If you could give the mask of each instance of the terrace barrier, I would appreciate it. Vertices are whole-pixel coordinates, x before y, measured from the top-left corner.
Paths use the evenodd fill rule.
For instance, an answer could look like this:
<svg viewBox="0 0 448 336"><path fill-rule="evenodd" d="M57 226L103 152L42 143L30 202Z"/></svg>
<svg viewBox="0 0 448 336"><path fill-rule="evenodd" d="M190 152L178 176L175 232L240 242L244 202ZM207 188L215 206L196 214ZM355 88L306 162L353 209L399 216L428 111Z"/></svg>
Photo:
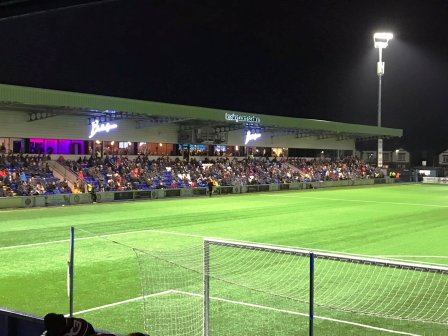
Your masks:
<svg viewBox="0 0 448 336"><path fill-rule="evenodd" d="M448 177L425 177L427 176L423 177L423 183L438 184L448 184Z"/></svg>
<svg viewBox="0 0 448 336"><path fill-rule="evenodd" d="M259 185L223 186L216 187L214 193L219 195L275 191L311 189L368 185L390 183L398 182L393 179L387 178L381 178L377 179L368 179L333 181L311 182L299 182L291 183ZM122 191L110 192L97 192L97 202L102 203L123 200L156 199L199 196L204 196L208 195L207 188L182 188L178 189L163 189ZM62 205L71 205L91 203L92 199L90 194L85 193L83 194L69 194L38 196L28 196L0 198L0 209L11 208L21 208L40 207Z"/></svg>
<svg viewBox="0 0 448 336"><path fill-rule="evenodd" d="M5 336L23 336L38 335L42 334L45 329L44 326L43 319L34 315L26 314L10 310L4 308L0 308L0 335Z"/></svg>
<svg viewBox="0 0 448 336"><path fill-rule="evenodd" d="M42 334L45 330L43 318L38 316L11 310L4 308L0 308L0 336L37 336ZM96 330L98 332L107 333L106 331ZM115 334L116 336L120 336L119 334Z"/></svg>

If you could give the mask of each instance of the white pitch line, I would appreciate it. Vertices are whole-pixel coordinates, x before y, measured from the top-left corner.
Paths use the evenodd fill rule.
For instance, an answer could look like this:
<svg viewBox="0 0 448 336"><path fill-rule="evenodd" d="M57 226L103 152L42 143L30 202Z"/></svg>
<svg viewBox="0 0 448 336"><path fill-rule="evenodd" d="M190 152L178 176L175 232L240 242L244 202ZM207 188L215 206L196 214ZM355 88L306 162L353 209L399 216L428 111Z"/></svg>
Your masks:
<svg viewBox="0 0 448 336"><path fill-rule="evenodd" d="M383 259L390 260L400 262L415 263L432 266L439 266L446 267L447 265L448 264L441 263L427 262L419 260L416 261L411 259L406 259L394 258L390 257L392 258L385 258ZM374 258L377 256L370 256ZM377 258L381 258L383 257L379 257Z"/></svg>
<svg viewBox="0 0 448 336"><path fill-rule="evenodd" d="M147 229L143 230L140 230L117 233L102 235L98 235L87 237L75 238L75 241L95 239L101 238L105 238L113 236L118 236L122 235L149 232L161 233L165 234L183 236L199 238L205 238L205 236L196 235L177 232L158 230ZM59 240L28 244L0 247L0 250L4 250L11 249L31 247L37 246L54 244L68 242L71 240L69 239L65 239L63 240Z"/></svg>
<svg viewBox="0 0 448 336"><path fill-rule="evenodd" d="M326 320L339 323L352 325L357 326L364 328L387 332L389 333L396 334L414 336L421 336L421 335L404 332L372 326L353 322L314 315L314 318L319 319ZM214 300L219 301L241 305L268 310L294 315L309 317L308 314L292 311L265 306L254 304L247 303L239 301L230 300L216 297L209 297ZM185 291L172 290L172 293L178 293L193 296L199 297L203 297L203 295L194 293L184 292Z"/></svg>
<svg viewBox="0 0 448 336"><path fill-rule="evenodd" d="M382 255L377 257L384 258L433 258L448 259L448 256L433 256L415 255Z"/></svg>
<svg viewBox="0 0 448 336"><path fill-rule="evenodd" d="M319 197L314 197L297 195L279 195L266 194L262 195L258 195L260 196L281 197L291 198L310 199L324 200L337 201L356 202L363 203L386 204L395 205L399 205L420 206L429 207L448 208L448 205L423 204L417 203L395 202L381 201L365 200L345 199L341 198Z"/></svg>
<svg viewBox="0 0 448 336"><path fill-rule="evenodd" d="M45 245L61 243L70 241L70 239L63 239L65 240L60 240L44 242L27 244L10 246L0 247L0 250L4 250L20 248L25 247L31 247Z"/></svg>
<svg viewBox="0 0 448 336"><path fill-rule="evenodd" d="M49 208L45 207L35 207L31 208L18 208L6 210L0 209L0 214L4 213L13 212L17 212L25 210L30 211L39 211L46 210ZM59 208L55 206L54 209L58 209Z"/></svg>
<svg viewBox="0 0 448 336"><path fill-rule="evenodd" d="M361 324L353 322L340 320L336 319L319 316L314 316L319 319L326 320L334 322L352 325L357 326L368 329L379 330L377 331L382 331L394 334L406 335L415 336L420 336L422 335L405 332L377 327Z"/></svg>
<svg viewBox="0 0 448 336"><path fill-rule="evenodd" d="M203 298L203 295L199 294L176 290L169 290L165 291L148 295L113 303L84 310L73 313L73 315L79 315L81 314L99 310L116 306L141 300L145 298L159 296L174 293ZM269 310L292 315L307 317L310 316L307 314L293 311L254 304L244 302L225 299L217 297L209 297L213 300L251 307L260 309ZM393 334L396 334L412 336L421 336L421 335L377 327L372 326L348 321L336 319L320 316L315 315L314 318L324 320L345 324L356 326L363 328L386 332Z"/></svg>
<svg viewBox="0 0 448 336"><path fill-rule="evenodd" d="M124 232L108 234L104 235L99 235L87 237L75 238L75 241L86 240L101 238L105 238L113 236L118 236L130 234L144 233L148 233L152 232L165 234L205 239L209 236L196 235L178 232L158 230L146 229L144 230L128 231ZM69 238L64 240L60 240L37 243L18 245L12 246L0 247L0 251L3 250L23 248L61 243L70 242ZM353 255L361 257L376 257L393 258L393 256L376 256L360 254L350 254L336 251L337 253L349 255ZM318 252L324 252L335 253L335 251L320 249L304 247L300 247L301 249L305 249L312 250ZM446 264L442 264L419 261L419 263L440 266L446 266ZM298 248L297 246L279 245L276 244L277 247ZM448 256L434 256L434 258L448 258ZM241 240L232 240L245 243L252 243L247 241ZM409 262L409 260L403 259L405 260L395 259L398 261L405 261ZM430 256L422 256L422 258L433 258ZM410 257L421 257L419 256L407 256ZM273 244L268 244L264 243L267 245L271 245ZM406 257L405 255L400 257Z"/></svg>
<svg viewBox="0 0 448 336"><path fill-rule="evenodd" d="M94 311L107 308L116 306L124 304L141 300L148 297L153 297L168 294L174 292L171 290L161 292L142 296L135 298L109 304L88 309L80 311L73 313L73 315L77 315ZM68 316L70 315L66 315L66 317Z"/></svg>

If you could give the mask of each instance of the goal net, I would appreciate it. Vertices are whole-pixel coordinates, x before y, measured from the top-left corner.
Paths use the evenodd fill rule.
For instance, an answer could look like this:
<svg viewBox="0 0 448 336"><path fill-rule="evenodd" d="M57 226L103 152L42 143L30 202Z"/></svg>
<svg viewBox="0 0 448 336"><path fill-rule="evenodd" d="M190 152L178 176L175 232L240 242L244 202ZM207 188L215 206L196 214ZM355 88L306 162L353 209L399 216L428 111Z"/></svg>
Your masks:
<svg viewBox="0 0 448 336"><path fill-rule="evenodd" d="M154 252L134 249L138 259L140 267L144 314L144 327L146 332L152 336L189 336L202 335L204 322L203 317L203 287L204 280L202 243L188 248L168 252L160 251Z"/></svg>
<svg viewBox="0 0 448 336"><path fill-rule="evenodd" d="M207 335L294 335L306 333L309 327L310 290L314 297L314 307L320 311L362 314L381 318L448 324L448 268L413 264L326 253L314 253L314 278L310 277L310 251L211 239L206 239L204 244L173 252L156 253L137 251L142 274L142 283L147 331L153 336L166 335L194 336Z"/></svg>

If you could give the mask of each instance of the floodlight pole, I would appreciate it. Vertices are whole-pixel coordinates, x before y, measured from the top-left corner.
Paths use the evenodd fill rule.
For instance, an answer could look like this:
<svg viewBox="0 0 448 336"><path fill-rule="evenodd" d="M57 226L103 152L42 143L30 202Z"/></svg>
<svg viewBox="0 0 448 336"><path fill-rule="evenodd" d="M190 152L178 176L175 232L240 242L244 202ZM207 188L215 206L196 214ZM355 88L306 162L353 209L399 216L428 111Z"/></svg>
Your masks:
<svg viewBox="0 0 448 336"><path fill-rule="evenodd" d="M383 48L379 47L379 60L377 64L378 86L378 100L377 111L378 115L377 124L378 127L381 127L381 115L382 111L381 107L382 89L382 76L384 73L384 62L382 62L382 49ZM383 140L382 138L378 138L378 144L377 161L377 165L379 168L383 166Z"/></svg>
<svg viewBox="0 0 448 336"><path fill-rule="evenodd" d="M377 126L381 128L381 115L382 111L381 107L382 89L382 77L384 74L385 64L382 60L382 49L387 47L389 41L394 36L390 33L375 33L374 36L374 46L379 49L379 59L377 64L378 86L378 108L377 106L378 119ZM378 140L377 163L378 168L383 166L383 139L379 137Z"/></svg>

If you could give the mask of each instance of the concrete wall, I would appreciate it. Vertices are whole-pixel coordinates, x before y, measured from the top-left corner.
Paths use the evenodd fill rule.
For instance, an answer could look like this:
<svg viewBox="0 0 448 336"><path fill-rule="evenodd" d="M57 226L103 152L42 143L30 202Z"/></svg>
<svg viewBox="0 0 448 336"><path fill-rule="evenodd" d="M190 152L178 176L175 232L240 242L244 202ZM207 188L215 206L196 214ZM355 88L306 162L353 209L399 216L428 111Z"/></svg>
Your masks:
<svg viewBox="0 0 448 336"><path fill-rule="evenodd" d="M287 184L253 185L235 186L224 186L215 188L215 194L235 194L257 192L278 191L308 189L354 186L393 183L399 182L395 179L384 178L380 179L369 179L334 181L329 181L305 183L300 182ZM97 202L100 203L125 200L157 199L179 197L208 196L207 188L182 188L180 189L167 189L145 190L127 191L105 192L97 192ZM71 194L40 196L28 196L4 198L0 198L0 209L13 208L27 208L36 207L73 205L91 203L92 199L90 194L86 193L82 194Z"/></svg>

